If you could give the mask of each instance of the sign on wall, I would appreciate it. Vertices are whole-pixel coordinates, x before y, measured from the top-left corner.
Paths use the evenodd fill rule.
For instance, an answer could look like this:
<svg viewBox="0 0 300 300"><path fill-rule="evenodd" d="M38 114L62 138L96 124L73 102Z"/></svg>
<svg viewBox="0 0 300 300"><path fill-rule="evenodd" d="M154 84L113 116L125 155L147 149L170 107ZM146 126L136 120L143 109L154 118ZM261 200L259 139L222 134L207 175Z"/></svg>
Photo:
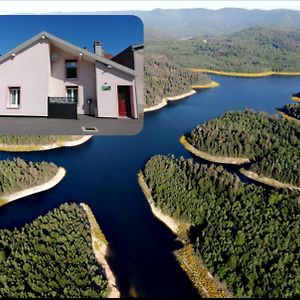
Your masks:
<svg viewBox="0 0 300 300"><path fill-rule="evenodd" d="M111 90L111 86L109 85L102 85L101 87L102 91L110 91Z"/></svg>

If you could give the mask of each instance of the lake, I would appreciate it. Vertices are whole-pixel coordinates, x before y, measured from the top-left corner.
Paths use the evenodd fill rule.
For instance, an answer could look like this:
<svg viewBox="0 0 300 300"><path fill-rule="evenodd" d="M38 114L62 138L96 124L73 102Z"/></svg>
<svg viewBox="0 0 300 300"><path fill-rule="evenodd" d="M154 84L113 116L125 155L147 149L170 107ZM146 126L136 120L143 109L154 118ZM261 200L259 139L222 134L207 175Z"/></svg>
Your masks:
<svg viewBox="0 0 300 300"><path fill-rule="evenodd" d="M10 228L19 227L65 202L87 203L93 211L110 245L111 252L108 260L115 275L121 292L124 297L137 295L141 297L196 297L197 294L185 274L178 265L172 254L173 251L181 246L169 229L152 215L148 204L137 183L137 173L151 156L158 154L172 154L176 156L193 157L179 143L180 136L199 124L214 118L227 111L250 109L275 113L275 108L291 102L290 96L300 90L300 77L282 77L276 76L261 78L238 78L218 76L210 76L221 85L211 90L203 90L188 98L172 103L161 110L145 114L144 130L136 136L94 137L83 145L72 148L64 148L42 152L22 153L0 153L0 160L19 156L26 160L39 161L50 161L66 168L67 174L61 183L51 190L27 197L0 208L0 228Z"/></svg>

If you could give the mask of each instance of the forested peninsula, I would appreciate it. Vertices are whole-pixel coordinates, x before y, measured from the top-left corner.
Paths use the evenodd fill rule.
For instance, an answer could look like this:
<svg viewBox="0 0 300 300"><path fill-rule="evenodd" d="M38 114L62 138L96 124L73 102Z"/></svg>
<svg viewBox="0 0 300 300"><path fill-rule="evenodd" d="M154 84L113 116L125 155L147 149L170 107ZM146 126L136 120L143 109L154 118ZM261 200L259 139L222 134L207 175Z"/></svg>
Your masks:
<svg viewBox="0 0 300 300"><path fill-rule="evenodd" d="M300 284L298 279L300 254L300 246L298 242L298 234L300 223L299 193L286 190L280 191L250 184L243 184L236 175L232 175L220 166L201 164L195 162L191 159L169 157L158 155L151 158L146 164L142 174L151 194L155 206L177 222L192 224L187 233L188 240L197 259L202 261L217 281L225 285L237 297L299 297ZM194 274L188 275L201 282L202 295L206 295L211 288L211 283L202 279L207 277L207 272L200 268L193 268L194 260L192 256L185 266L186 271L193 270ZM220 297L220 293L213 295ZM186 245L184 249L190 246Z"/></svg>
<svg viewBox="0 0 300 300"><path fill-rule="evenodd" d="M296 188L300 188L300 142L299 140L300 128L299 124L286 120L275 115L273 116L263 112L258 113L252 110L246 110L243 112L228 112L219 117L198 126L185 135L187 143L198 150L212 156L216 156L220 158L225 157L224 163L231 163L225 160L228 157L238 159L249 159L250 162L246 168L262 177L269 178L294 186ZM210 161L209 157L205 157L198 155Z"/></svg>
<svg viewBox="0 0 300 300"><path fill-rule="evenodd" d="M104 268L97 261L92 246L91 229L87 215L82 207L76 204L64 204L51 211L45 216L39 218L19 229L12 230L0 229L0 296L12 298L59 298L63 297L74 298L103 298L109 296L108 283Z"/></svg>
<svg viewBox="0 0 300 300"><path fill-rule="evenodd" d="M300 122L300 103L295 103L291 104L288 104L281 108L276 109L281 113L282 113L284 117L291 120L295 120L299 122Z"/></svg>
<svg viewBox="0 0 300 300"><path fill-rule="evenodd" d="M184 68L176 63L170 58L160 54L152 53L145 53L145 63L144 84L145 82L144 94L145 108L149 108L160 104L167 98L180 98L181 95L188 94L193 90L192 86L200 88L204 85L204 88L209 88L212 81L207 75L200 73L195 73Z"/></svg>
<svg viewBox="0 0 300 300"><path fill-rule="evenodd" d="M40 151L58 148L63 147L70 147L80 145L88 140L93 136L89 135L29 135L0 135L0 151L15 152Z"/></svg>
<svg viewBox="0 0 300 300"><path fill-rule="evenodd" d="M295 101L300 102L300 92L298 93L296 93L292 95L291 99Z"/></svg>
<svg viewBox="0 0 300 300"><path fill-rule="evenodd" d="M288 75L289 72L300 75L300 33L297 31L281 29L274 29L259 27L253 27L234 33L220 35L212 34L194 38L159 41L152 40L147 42L147 50L150 52L159 53L175 61L181 66L188 68L196 68L222 72L236 72L231 76L238 76L240 72L248 76L252 74L260 77L260 73L270 74L273 72L282 72L282 75Z"/></svg>
<svg viewBox="0 0 300 300"><path fill-rule="evenodd" d="M43 162L36 162L26 161L20 158L13 158L15 159L0 160L0 206L1 206L9 202L50 188L60 182L65 175L66 171L62 168L53 163Z"/></svg>

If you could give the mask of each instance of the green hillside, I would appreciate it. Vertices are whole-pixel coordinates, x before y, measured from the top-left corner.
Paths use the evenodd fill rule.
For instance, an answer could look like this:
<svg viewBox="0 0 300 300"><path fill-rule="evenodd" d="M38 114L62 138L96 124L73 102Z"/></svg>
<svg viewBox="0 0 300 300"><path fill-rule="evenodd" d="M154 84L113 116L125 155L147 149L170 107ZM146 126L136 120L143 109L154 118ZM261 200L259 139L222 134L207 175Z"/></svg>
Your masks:
<svg viewBox="0 0 300 300"><path fill-rule="evenodd" d="M252 73L268 71L300 71L300 31L294 31L269 29L260 27L254 27L232 34L207 36L202 38L197 38L186 40L169 40L157 42L152 40L146 43L148 51L160 53L172 59L182 66L193 68L200 68L230 72L239 72Z"/></svg>
<svg viewBox="0 0 300 300"><path fill-rule="evenodd" d="M159 103L160 103L163 97L171 96L175 96L191 90L191 84L200 84L209 83L211 80L207 75L199 73L194 73L176 64L171 58L167 58L166 56L152 53L146 53L145 58L145 71L144 75L145 83L144 91L145 107L150 107Z"/></svg>

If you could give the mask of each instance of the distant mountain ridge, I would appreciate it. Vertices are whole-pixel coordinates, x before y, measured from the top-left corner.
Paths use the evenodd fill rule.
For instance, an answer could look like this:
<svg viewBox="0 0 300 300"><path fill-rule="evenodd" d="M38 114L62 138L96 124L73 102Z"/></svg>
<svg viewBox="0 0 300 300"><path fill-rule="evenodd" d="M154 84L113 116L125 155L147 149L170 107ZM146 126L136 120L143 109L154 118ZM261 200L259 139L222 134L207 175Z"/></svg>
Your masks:
<svg viewBox="0 0 300 300"><path fill-rule="evenodd" d="M150 30L146 30L146 37L153 38L157 36L168 36L171 38L177 38L191 36L196 36L208 34L220 34L237 32L250 27L260 26L270 28L279 29L300 29L300 11L284 9L270 10L269 11L256 9L250 10L238 8L225 8L217 10L213 10L198 8L193 9L157 9L149 11L138 11L138 10L114 12L105 12L105 14L132 14L140 17L143 22L146 29L151 28ZM155 29L155 35L150 32Z"/></svg>
<svg viewBox="0 0 300 300"><path fill-rule="evenodd" d="M264 10L256 9L250 10L238 8L226 8L215 10L199 8L191 8L187 9L156 9L148 11L135 10L121 11L112 11L78 12L74 13L66 12L55 12L55 14L66 14L70 15L87 14L95 15L99 14L104 15L136 15L143 21L145 29L145 38L150 39L175 38L182 38L200 36L207 34L220 34L237 32L250 27L258 26L276 29L286 29L295 30L300 29L300 10L281 9L271 10ZM46 15L52 13L45 13Z"/></svg>

